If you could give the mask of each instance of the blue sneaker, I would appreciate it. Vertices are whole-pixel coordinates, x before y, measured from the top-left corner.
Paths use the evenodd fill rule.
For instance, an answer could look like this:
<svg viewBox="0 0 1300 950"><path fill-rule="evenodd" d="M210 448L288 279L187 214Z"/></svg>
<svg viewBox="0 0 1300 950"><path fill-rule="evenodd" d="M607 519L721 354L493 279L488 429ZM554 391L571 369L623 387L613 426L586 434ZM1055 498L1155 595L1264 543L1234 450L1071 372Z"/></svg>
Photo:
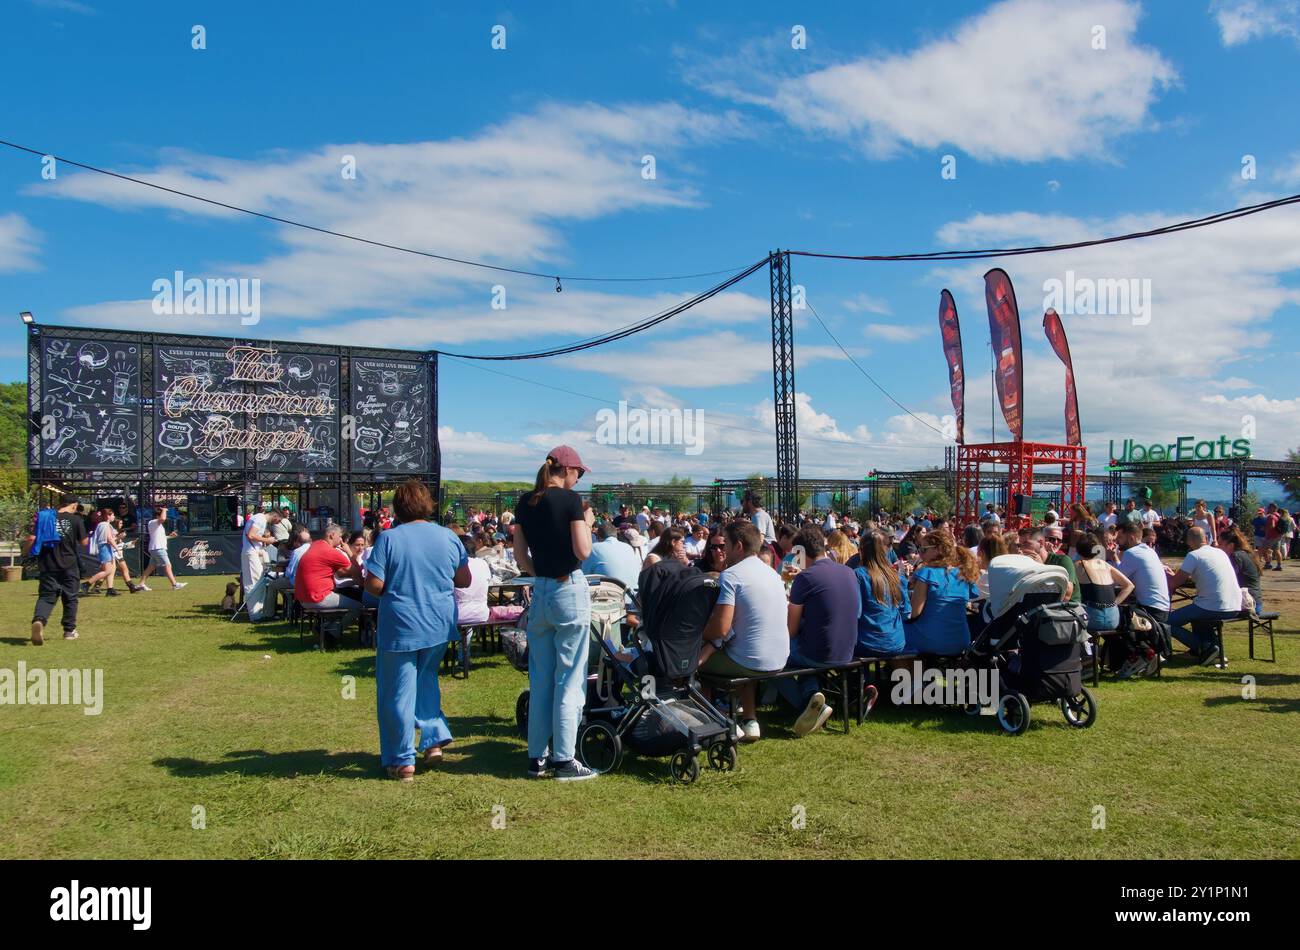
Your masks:
<svg viewBox="0 0 1300 950"><path fill-rule="evenodd" d="M548 759L545 757L535 759L530 757L527 775L529 778L538 779L551 778L554 774L553 770L549 767Z"/></svg>

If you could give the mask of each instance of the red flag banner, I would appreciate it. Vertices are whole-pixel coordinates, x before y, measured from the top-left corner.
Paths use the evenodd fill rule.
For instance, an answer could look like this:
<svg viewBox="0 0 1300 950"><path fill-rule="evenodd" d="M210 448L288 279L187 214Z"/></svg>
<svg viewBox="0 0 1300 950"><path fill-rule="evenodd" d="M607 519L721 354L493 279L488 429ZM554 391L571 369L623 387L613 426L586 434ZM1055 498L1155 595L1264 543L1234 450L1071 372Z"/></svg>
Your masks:
<svg viewBox="0 0 1300 950"><path fill-rule="evenodd" d="M964 444L964 375L963 356L958 314L954 299L948 290L944 288L941 292L939 308L939 319L944 353L948 364L951 395L956 421L956 443Z"/></svg>
<svg viewBox="0 0 1300 950"><path fill-rule="evenodd" d="M1056 354L1064 364L1066 372L1066 395L1065 414L1067 445L1081 445L1081 430L1078 409L1077 395L1071 357L1068 343L1061 319L1054 309L1049 309L1044 313L1043 325L1046 335Z"/></svg>
<svg viewBox="0 0 1300 950"><path fill-rule="evenodd" d="M1002 413L1014 440L1022 440L1023 364L1019 315L1012 282L1006 272L998 267L985 273L986 297L991 337L996 364L996 387Z"/></svg>

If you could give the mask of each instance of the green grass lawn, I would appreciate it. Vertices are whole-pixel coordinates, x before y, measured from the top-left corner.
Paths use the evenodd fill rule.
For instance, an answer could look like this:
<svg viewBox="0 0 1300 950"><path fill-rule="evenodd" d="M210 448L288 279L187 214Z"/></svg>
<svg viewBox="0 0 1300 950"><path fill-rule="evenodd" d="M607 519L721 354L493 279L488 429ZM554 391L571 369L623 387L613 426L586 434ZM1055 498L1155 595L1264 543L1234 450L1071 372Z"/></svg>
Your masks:
<svg viewBox="0 0 1300 950"><path fill-rule="evenodd" d="M626 757L620 773L570 785L525 780L524 744L514 733L513 704L527 680L497 655L478 661L468 682L443 678L444 704L457 738L446 764L405 787L385 778L378 764L372 656L364 651L316 652L285 624L231 624L216 613L225 579L199 577L183 591L83 600L79 642L63 642L56 620L42 649L27 644L35 582L0 584L0 666L103 668L105 705L98 717L67 706L0 706L0 857L154 858L159 857L713 857L1134 858L1295 857L1300 854L1300 606L1285 605L1276 665L1246 659L1244 624L1230 627L1231 670L1171 667L1162 680L1101 684L1098 722L1091 730L1071 730L1054 706L1034 706L1034 724L1022 738L1004 736L992 720L951 711L880 711L849 735L822 733L796 741L789 716L768 710L763 741L741 748L737 773L704 772L691 788L672 784L665 761ZM1256 680L1256 699L1242 699L1242 677ZM356 699L343 698L344 676L355 677ZM206 828L192 828L195 805L205 810ZM1092 828L1097 805L1105 807L1105 830Z"/></svg>

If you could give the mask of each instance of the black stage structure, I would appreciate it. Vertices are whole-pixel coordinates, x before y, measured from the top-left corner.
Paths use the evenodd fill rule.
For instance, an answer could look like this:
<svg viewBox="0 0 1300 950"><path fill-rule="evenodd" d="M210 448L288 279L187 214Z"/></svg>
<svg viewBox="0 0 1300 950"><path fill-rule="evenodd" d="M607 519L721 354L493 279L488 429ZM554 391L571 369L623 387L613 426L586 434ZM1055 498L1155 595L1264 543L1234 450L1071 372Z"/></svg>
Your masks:
<svg viewBox="0 0 1300 950"><path fill-rule="evenodd" d="M1251 479L1261 479L1282 482L1300 478L1300 462L1266 460L1245 458L1127 462L1112 462L1106 471L1110 485L1107 500L1121 501L1126 477L1132 488L1133 483L1155 485L1170 477L1177 480L1179 498L1178 509L1184 513L1188 511L1187 483L1191 477L1227 478L1231 480L1231 505L1235 510L1230 516L1237 520Z"/></svg>
<svg viewBox="0 0 1300 950"><path fill-rule="evenodd" d="M286 341L37 325L28 325L29 480L49 492L74 491L87 500L133 497L142 508L183 496L226 501L234 495L240 507L283 496L299 498L299 513L312 493L330 493L338 499L334 519L349 526L355 496L378 493L411 476L425 481L438 498L441 456L437 436L437 353ZM227 573L206 566L237 563L238 534L217 513L203 536L183 536L172 541L179 551L199 552L174 563L181 573ZM185 568L190 560L201 566L196 572Z"/></svg>

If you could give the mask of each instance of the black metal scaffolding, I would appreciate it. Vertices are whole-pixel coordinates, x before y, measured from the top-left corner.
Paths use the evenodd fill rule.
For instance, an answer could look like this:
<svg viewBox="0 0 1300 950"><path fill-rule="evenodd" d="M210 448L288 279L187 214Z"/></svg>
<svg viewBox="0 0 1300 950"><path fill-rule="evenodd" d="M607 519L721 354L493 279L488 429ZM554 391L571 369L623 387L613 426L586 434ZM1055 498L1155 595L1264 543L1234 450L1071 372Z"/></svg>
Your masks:
<svg viewBox="0 0 1300 950"><path fill-rule="evenodd" d="M789 253L777 250L769 257L774 384L775 437L777 453L775 514L788 520L797 516L799 466L796 415L794 366L794 323Z"/></svg>

